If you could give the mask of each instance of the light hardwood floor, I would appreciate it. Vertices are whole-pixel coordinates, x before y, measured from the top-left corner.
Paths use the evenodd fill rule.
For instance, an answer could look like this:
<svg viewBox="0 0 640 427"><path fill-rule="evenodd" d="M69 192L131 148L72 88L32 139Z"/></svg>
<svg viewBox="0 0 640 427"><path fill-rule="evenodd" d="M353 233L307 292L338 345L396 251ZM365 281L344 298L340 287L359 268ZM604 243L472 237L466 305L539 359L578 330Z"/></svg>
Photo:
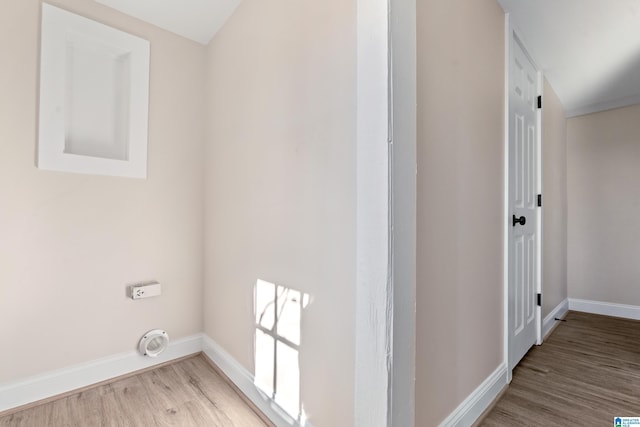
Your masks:
<svg viewBox="0 0 640 427"><path fill-rule="evenodd" d="M90 389L22 411L0 417L0 427L19 427L72 426L82 427L105 426L122 427L185 426L258 427L268 426L235 391L209 364L201 354L162 367Z"/></svg>
<svg viewBox="0 0 640 427"><path fill-rule="evenodd" d="M615 416L640 416L640 321L622 319L576 312L570 312L542 346L534 347L515 369L512 382L500 400L481 423L481 427L524 426L612 426Z"/></svg>

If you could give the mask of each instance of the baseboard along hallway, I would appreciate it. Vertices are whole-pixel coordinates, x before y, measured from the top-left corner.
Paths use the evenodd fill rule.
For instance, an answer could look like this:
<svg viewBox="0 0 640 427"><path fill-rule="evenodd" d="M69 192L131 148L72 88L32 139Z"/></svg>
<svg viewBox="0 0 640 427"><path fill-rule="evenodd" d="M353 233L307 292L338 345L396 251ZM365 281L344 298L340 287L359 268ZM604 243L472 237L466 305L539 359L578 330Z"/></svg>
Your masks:
<svg viewBox="0 0 640 427"><path fill-rule="evenodd" d="M534 346L513 372L513 380L503 395L479 425L483 427L542 426L546 427L571 425L600 426L613 425L614 417L639 416L640 403L640 321L579 312L569 311L565 318L551 334L542 346Z"/></svg>

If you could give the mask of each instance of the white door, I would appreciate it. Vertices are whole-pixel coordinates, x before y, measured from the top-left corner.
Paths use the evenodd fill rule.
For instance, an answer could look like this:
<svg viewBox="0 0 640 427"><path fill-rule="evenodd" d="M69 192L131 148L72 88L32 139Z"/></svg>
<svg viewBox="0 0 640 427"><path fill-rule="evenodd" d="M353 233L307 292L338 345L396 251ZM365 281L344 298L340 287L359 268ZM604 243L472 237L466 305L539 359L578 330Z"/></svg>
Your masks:
<svg viewBox="0 0 640 427"><path fill-rule="evenodd" d="M537 259L538 255L538 209L537 205L538 183L538 72L513 32L511 45L509 85L509 202L508 268L509 368L513 369L537 340L538 309L537 305L538 271Z"/></svg>

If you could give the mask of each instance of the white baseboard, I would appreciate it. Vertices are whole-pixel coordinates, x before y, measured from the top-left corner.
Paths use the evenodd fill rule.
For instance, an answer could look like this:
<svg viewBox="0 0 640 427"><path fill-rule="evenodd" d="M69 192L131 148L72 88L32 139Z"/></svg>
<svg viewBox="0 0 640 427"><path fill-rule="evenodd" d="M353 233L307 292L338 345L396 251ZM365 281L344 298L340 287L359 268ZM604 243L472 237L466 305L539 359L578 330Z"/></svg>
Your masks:
<svg viewBox="0 0 640 427"><path fill-rule="evenodd" d="M73 391L124 375L183 357L202 352L225 373L232 382L278 427L313 427L308 421L302 424L292 418L276 403L254 385L253 375L241 365L219 345L206 335L197 334L171 342L166 350L156 358L145 357L134 351L123 353L16 381L0 385L0 412L8 410Z"/></svg>
<svg viewBox="0 0 640 427"><path fill-rule="evenodd" d="M566 314L569 309L569 299L567 298L559 304L544 318L543 323L542 337L546 338L550 332L557 322L554 318L563 318Z"/></svg>
<svg viewBox="0 0 640 427"><path fill-rule="evenodd" d="M629 305L605 302L568 298L569 306L569 310L577 311L610 316L636 320L640 320L640 306Z"/></svg>
<svg viewBox="0 0 640 427"><path fill-rule="evenodd" d="M300 423L292 417L254 384L254 376L228 353L218 344L208 336L204 335L203 340L203 353L217 366L221 369L224 373L257 408L263 413L278 427L301 427ZM309 422L305 422L303 427L313 427Z"/></svg>
<svg viewBox="0 0 640 427"><path fill-rule="evenodd" d="M134 351L123 353L35 376L14 382L0 384L0 412L89 386L94 384L179 358L200 352L202 348L202 333L173 341L161 355L155 358L145 357Z"/></svg>
<svg viewBox="0 0 640 427"><path fill-rule="evenodd" d="M508 374L506 364L501 364L490 376L485 379L481 385L477 388L440 424L440 427L467 427L472 425L480 416L494 401L498 396L503 388L508 384Z"/></svg>

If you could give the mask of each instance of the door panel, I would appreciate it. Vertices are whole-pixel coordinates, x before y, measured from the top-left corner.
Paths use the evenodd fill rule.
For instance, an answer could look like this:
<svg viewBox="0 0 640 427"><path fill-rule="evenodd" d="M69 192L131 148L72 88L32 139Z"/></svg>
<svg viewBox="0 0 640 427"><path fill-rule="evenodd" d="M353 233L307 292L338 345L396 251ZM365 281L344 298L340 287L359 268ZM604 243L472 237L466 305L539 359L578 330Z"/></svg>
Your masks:
<svg viewBox="0 0 640 427"><path fill-rule="evenodd" d="M526 54L518 40L514 37L511 50L509 105L509 203L510 213L517 219L524 217L526 222L511 224L509 228L509 320L510 370L514 367L537 340L537 325L539 313L537 309L537 239L538 212L537 201L538 169L537 158L538 154L537 87L537 70Z"/></svg>

